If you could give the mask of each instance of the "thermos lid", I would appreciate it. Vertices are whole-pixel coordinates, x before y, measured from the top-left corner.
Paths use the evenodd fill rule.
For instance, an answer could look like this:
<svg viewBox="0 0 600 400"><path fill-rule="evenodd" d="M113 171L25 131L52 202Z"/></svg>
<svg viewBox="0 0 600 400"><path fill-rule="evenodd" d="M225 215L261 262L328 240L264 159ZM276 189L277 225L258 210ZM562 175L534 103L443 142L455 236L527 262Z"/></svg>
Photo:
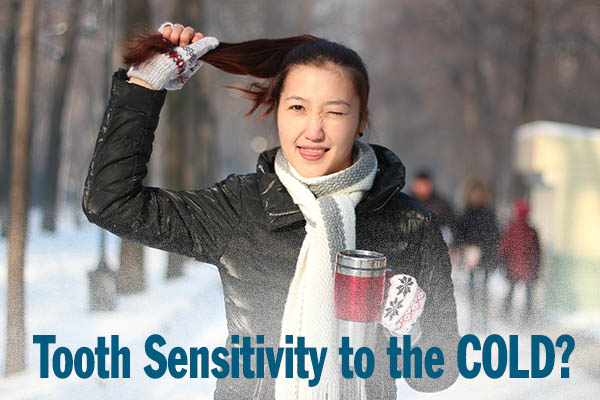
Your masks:
<svg viewBox="0 0 600 400"><path fill-rule="evenodd" d="M336 265L354 269L376 270L381 269L385 269L386 265L386 257L381 253L368 250L344 250L337 253L336 260Z"/></svg>

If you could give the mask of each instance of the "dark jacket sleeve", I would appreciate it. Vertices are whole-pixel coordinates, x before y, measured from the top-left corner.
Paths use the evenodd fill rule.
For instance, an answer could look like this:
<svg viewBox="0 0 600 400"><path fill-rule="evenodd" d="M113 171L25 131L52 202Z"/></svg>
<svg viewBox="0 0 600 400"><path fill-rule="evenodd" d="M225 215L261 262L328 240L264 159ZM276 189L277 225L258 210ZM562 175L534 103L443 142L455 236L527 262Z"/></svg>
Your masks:
<svg viewBox="0 0 600 400"><path fill-rule="evenodd" d="M420 257L421 261L419 276L417 282L426 294L425 308L419 320L423 334L415 346L421 347L424 358L427 351L434 346L440 348L444 356L443 373L439 378L429 378L424 371L422 378L410 378L405 380L413 389L423 392L436 392L446 389L456 381L458 374L456 352L460 336L458 331L456 305L454 294L454 287L451 277L451 266L447 248L434 216L432 219L426 222L423 228L422 244Z"/></svg>
<svg viewBox="0 0 600 400"><path fill-rule="evenodd" d="M508 268L509 261L510 257L512 236L513 236L514 226L512 222L511 222L500 237L497 250L497 260L499 264L504 268Z"/></svg>
<svg viewBox="0 0 600 400"><path fill-rule="evenodd" d="M451 246L455 248L465 245L466 240L465 239L465 231L466 227L465 220L465 215L464 213L457 216L455 220L452 233L453 235L453 240Z"/></svg>
<svg viewBox="0 0 600 400"><path fill-rule="evenodd" d="M159 114L166 97L166 90L155 91L127 82L126 70L121 69L113 75L110 100L106 109L85 184L82 202L83 209L89 221L121 237L160 249L193 257L201 261L217 264L227 242L239 220L239 179L233 175L210 188L194 191L175 191L143 186L142 181L147 174L147 163L150 158L155 131L159 118Z"/></svg>

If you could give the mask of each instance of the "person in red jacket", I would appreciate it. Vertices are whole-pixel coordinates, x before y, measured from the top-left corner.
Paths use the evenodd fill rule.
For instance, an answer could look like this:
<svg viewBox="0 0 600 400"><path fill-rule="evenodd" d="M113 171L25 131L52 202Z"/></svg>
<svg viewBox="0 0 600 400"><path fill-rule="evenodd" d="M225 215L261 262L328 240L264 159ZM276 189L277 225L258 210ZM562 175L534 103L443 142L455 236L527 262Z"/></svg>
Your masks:
<svg viewBox="0 0 600 400"><path fill-rule="evenodd" d="M514 217L503 234L498 249L498 253L499 259L507 269L507 275L510 285L509 291L505 299L504 305L506 316L510 318L512 311L513 296L516 283L520 281L526 283L526 308L523 316L530 316L533 304L533 291L534 285L538 278L541 261L541 255L540 244L536 230L529 224L528 217L530 206L526 200L520 200L515 203Z"/></svg>

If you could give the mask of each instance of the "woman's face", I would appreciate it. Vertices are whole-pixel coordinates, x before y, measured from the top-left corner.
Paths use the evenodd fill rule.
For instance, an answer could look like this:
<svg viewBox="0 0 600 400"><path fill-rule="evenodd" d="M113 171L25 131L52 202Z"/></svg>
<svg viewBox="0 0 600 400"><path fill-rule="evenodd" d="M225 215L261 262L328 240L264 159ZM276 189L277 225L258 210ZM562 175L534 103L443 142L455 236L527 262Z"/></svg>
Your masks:
<svg viewBox="0 0 600 400"><path fill-rule="evenodd" d="M360 99L343 67L332 65L320 66L302 65L291 68L284 82L277 110L277 123L281 147L287 159L297 172L304 177L316 177L334 173L351 166L352 145L367 121L360 122Z"/></svg>
<svg viewBox="0 0 600 400"><path fill-rule="evenodd" d="M482 190L478 188L475 188L470 191L469 196L469 204L472 206L476 207L480 206L484 204L484 194Z"/></svg>

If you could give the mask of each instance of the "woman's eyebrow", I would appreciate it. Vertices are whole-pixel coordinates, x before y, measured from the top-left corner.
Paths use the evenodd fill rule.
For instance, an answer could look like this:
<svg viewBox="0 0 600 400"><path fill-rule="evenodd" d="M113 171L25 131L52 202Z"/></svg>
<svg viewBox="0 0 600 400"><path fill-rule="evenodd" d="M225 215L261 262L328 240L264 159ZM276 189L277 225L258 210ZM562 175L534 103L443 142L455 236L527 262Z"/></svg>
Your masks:
<svg viewBox="0 0 600 400"><path fill-rule="evenodd" d="M347 107L351 107L351 106L347 101L343 100L331 100L324 103L327 105L346 105Z"/></svg>
<svg viewBox="0 0 600 400"><path fill-rule="evenodd" d="M343 100L339 99L341 100L332 100L325 102L325 105L344 105L350 108L351 108L351 106L347 101ZM300 96L292 95L294 96L290 96L285 99L286 101L291 100L295 100L302 101L308 103L310 103L310 101Z"/></svg>
<svg viewBox="0 0 600 400"><path fill-rule="evenodd" d="M294 96L290 96L285 99L286 101L289 100L297 100L306 102L310 102L309 101L299 96L292 95Z"/></svg>

